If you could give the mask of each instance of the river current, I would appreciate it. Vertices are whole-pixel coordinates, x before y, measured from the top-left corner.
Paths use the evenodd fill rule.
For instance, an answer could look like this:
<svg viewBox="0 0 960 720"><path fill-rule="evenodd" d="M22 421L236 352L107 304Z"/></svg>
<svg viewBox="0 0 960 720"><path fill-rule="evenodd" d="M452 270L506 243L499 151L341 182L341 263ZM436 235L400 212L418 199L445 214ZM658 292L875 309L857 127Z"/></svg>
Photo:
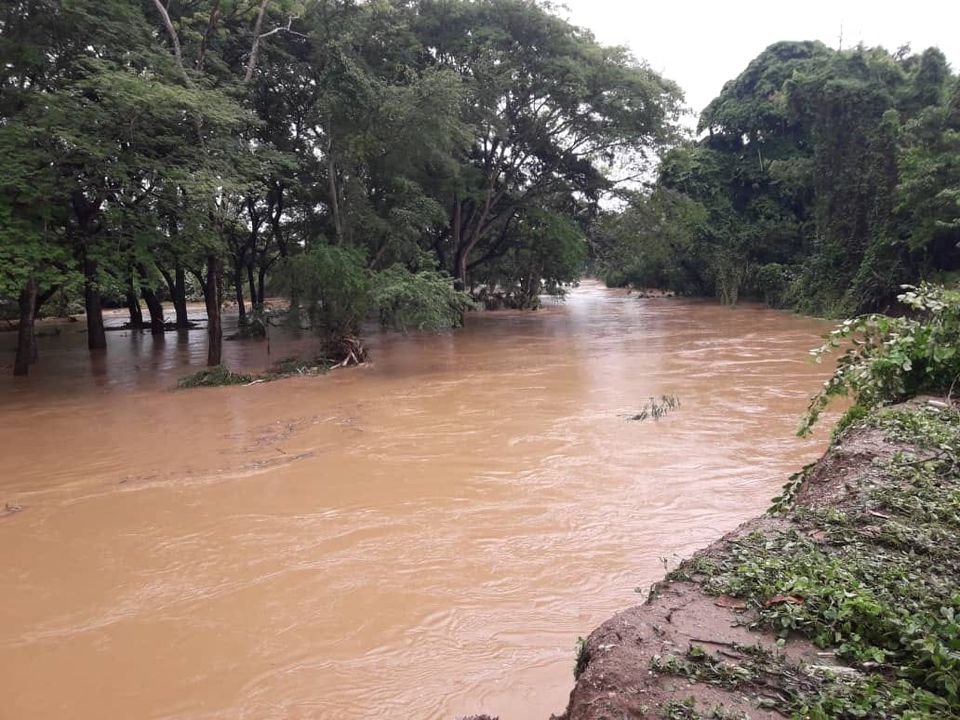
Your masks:
<svg viewBox="0 0 960 720"><path fill-rule="evenodd" d="M0 719L27 719L444 718L482 712L508 719L543 718L562 710L572 687L575 642L614 612L641 601L647 587L682 557L765 509L789 475L823 451L824 437L801 441L792 434L807 400L827 374L807 358L827 324L749 304L733 310L697 300L644 299L586 282L563 303L548 301L541 312L476 313L461 331L437 336L372 334L370 364L361 368L250 386L174 391L176 378L200 367L206 352L202 329L157 340L146 334L110 332L107 353L90 359L79 322L40 340L41 363L28 380L8 378L13 332L0 335L0 511L0 538ZM268 352L265 342L227 342L224 357L231 366L258 369L313 342L274 333ZM676 395L681 405L659 420L630 421L654 397Z"/></svg>

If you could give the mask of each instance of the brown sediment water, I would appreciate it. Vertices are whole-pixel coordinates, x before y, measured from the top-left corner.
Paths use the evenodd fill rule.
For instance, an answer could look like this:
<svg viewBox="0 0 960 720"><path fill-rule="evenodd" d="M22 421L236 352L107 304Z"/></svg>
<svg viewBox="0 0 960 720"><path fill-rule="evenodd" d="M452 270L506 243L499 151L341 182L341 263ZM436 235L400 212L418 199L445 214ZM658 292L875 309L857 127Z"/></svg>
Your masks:
<svg viewBox="0 0 960 720"><path fill-rule="evenodd" d="M372 363L363 368L246 387L170 391L177 377L199 367L206 350L202 329L157 340L147 334L109 333L109 351L91 360L77 326L40 340L41 364L29 379L0 379L0 505L21 510L0 515L0 719L452 718L477 711L529 719L561 711L571 686L575 641L614 612L642 599L637 594L682 556L764 509L788 475L823 451L824 438L804 442L793 436L799 414L827 371L806 359L828 324L750 305L731 310L705 302L640 299L587 282L564 302L535 313L502 312L471 315L464 330L440 336L371 335ZM268 363L265 342L226 343L226 362L255 369ZM658 421L629 421L653 396L677 395L682 405ZM311 341L273 333L270 357L308 349ZM12 332L0 335L0 366L8 361Z"/></svg>

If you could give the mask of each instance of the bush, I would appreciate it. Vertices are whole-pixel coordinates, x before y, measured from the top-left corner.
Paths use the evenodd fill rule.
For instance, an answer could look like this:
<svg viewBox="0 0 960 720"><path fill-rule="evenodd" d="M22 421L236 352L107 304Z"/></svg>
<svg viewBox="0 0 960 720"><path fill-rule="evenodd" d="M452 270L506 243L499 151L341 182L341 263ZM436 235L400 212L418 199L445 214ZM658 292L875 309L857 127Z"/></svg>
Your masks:
<svg viewBox="0 0 960 720"><path fill-rule="evenodd" d="M628 280L626 274L620 270L608 270L604 276L604 281L607 288L622 288L628 286Z"/></svg>
<svg viewBox="0 0 960 720"><path fill-rule="evenodd" d="M764 303L772 307L788 307L791 300L791 290L797 279L797 273L793 267L778 263L769 263L756 266L753 270L752 284L757 295Z"/></svg>
<svg viewBox="0 0 960 720"><path fill-rule="evenodd" d="M435 332L461 325L463 314L468 310L477 307L466 294L455 289L452 278L434 270L423 270L414 274L398 264L375 275L372 298L379 311L381 323L396 330L405 331L410 328Z"/></svg>
<svg viewBox="0 0 960 720"><path fill-rule="evenodd" d="M176 386L181 389L200 387L210 387L251 383L254 379L252 375L237 373L231 371L223 365L213 367L202 370L194 374L180 379Z"/></svg>
<svg viewBox="0 0 960 720"><path fill-rule="evenodd" d="M838 361L836 370L812 399L798 432L806 436L833 397L852 395L856 404L868 409L902 400L924 392L946 393L949 397L960 376L960 292L934 285L924 284L917 288L907 285L898 299L912 311L909 316L899 317L871 314L843 321L828 337L825 344L811 352L818 363L828 353L848 342L850 346Z"/></svg>
<svg viewBox="0 0 960 720"><path fill-rule="evenodd" d="M323 337L336 338L355 335L371 308L371 274L367 267L365 254L361 249L320 244L312 247L306 252L288 261L286 271L287 280L302 293L313 328Z"/></svg>

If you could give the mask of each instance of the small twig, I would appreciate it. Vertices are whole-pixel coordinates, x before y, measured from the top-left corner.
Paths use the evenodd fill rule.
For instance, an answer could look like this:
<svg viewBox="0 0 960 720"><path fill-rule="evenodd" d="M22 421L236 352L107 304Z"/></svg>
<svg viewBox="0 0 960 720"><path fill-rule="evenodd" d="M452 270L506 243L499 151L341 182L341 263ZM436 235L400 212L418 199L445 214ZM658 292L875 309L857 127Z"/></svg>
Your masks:
<svg viewBox="0 0 960 720"><path fill-rule="evenodd" d="M729 647L736 648L739 643L723 641L703 639L699 638L689 638L688 641L690 643L703 643Z"/></svg>
<svg viewBox="0 0 960 720"><path fill-rule="evenodd" d="M905 466L913 466L925 464L925 463L937 460L942 459L946 456L946 452L942 450L941 451L931 456L925 458L921 458L913 461L902 461L901 464Z"/></svg>
<svg viewBox="0 0 960 720"><path fill-rule="evenodd" d="M960 373L954 379L951 384L949 388L946 396L946 400L948 403L952 403L952 397L953 391L958 381L960 381Z"/></svg>

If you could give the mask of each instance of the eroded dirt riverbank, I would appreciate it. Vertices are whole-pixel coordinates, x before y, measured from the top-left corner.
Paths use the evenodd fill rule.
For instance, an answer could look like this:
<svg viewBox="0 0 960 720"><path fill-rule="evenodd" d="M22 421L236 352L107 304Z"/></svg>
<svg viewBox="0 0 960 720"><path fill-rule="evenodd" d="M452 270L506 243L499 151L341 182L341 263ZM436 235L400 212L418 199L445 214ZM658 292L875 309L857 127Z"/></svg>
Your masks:
<svg viewBox="0 0 960 720"><path fill-rule="evenodd" d="M788 473L819 455L824 443L793 438L797 417L825 372L805 359L827 324L751 306L734 310L682 300L642 300L586 284L566 302L533 314L495 313L472 316L463 332L436 337L372 337L373 364L365 368L259 386L178 392L167 390L204 355L203 330L159 343L108 332L108 357L92 361L70 332L41 340L42 368L25 383L0 379L0 504L18 504L23 510L0 518L4 571L0 576L0 718L354 718L384 716L447 718L480 710L509 717L542 717L562 709L569 691L576 638L625 605L663 573L663 557L673 562L762 510ZM631 423L625 418L662 393L680 396L682 407L658 422ZM263 345L226 343L227 361L256 370L264 365ZM273 357L300 342L273 338Z"/></svg>

